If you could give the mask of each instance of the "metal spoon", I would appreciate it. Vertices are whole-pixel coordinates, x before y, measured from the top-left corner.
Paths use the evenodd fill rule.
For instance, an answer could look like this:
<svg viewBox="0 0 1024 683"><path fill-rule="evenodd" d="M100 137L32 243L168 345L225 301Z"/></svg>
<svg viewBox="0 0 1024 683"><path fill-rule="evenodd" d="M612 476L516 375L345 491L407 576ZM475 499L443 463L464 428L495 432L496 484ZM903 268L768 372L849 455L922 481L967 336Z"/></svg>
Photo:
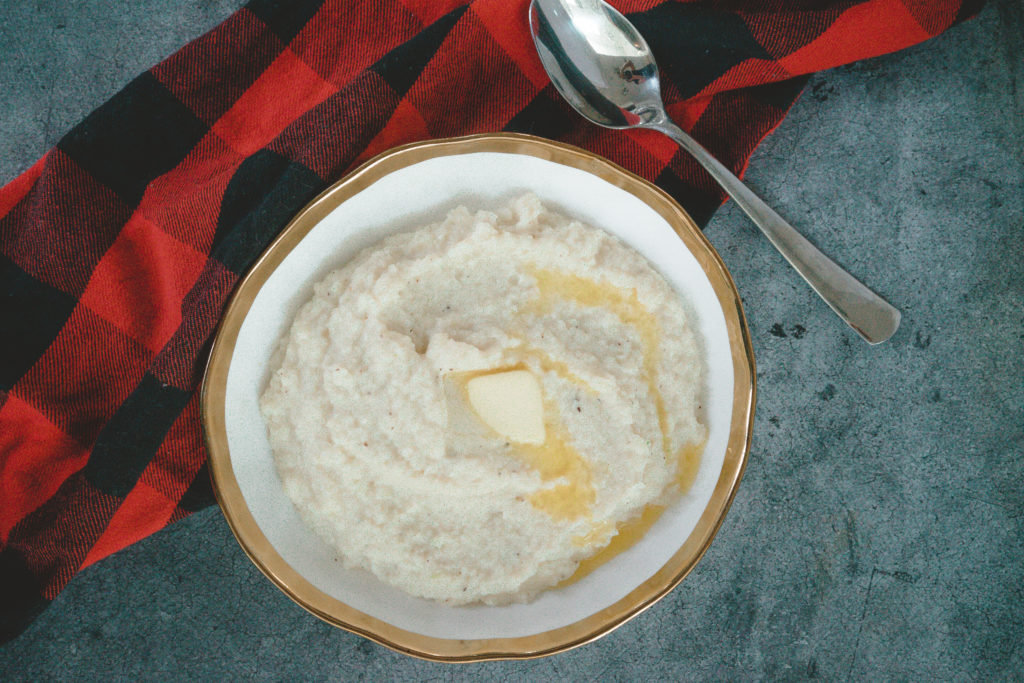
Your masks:
<svg viewBox="0 0 1024 683"><path fill-rule="evenodd" d="M531 31L542 62L556 89L581 114L595 124L614 129L641 128L656 130L672 138L708 171L817 293L846 322L871 344L881 343L893 335L900 323L900 312L819 251L709 153L667 117L661 97L657 65L645 40L628 20L601 0L532 0L529 15Z"/></svg>

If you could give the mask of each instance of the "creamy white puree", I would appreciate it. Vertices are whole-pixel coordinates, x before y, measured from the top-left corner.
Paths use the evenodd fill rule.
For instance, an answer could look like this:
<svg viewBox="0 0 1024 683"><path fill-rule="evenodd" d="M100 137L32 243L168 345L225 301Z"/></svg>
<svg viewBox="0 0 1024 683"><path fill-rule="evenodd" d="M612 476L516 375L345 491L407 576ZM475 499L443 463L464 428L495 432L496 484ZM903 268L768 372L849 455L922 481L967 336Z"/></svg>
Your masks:
<svg viewBox="0 0 1024 683"><path fill-rule="evenodd" d="M285 490L306 522L337 551L347 567L363 568L411 594L452 604L521 602L573 575L582 560L598 553L632 520L669 502L693 471L706 430L699 422L703 360L680 298L644 258L607 233L545 209L536 197L528 194L495 211L452 210L443 222L388 238L326 277L299 311L272 362L274 369L260 403L277 467ZM544 397L544 444L516 443L498 434L470 408L465 385L474 377L516 369L534 374Z"/></svg>

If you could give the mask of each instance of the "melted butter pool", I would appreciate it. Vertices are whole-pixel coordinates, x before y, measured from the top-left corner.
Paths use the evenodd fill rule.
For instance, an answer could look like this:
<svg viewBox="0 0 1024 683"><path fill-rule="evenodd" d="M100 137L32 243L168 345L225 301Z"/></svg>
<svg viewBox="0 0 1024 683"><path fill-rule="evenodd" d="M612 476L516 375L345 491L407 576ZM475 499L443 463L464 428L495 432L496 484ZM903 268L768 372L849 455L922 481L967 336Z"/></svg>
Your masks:
<svg viewBox="0 0 1024 683"><path fill-rule="evenodd" d="M661 334L657 319L640 302L635 290L624 290L609 283L599 282L574 274L538 269L531 272L537 283L538 295L521 313L545 314L561 301L569 301L581 306L607 309L635 330L642 346L642 373L655 410L661 435L660 451L667 461L676 459L676 489L684 494L695 480L705 442L686 445L673 454L668 430L665 405L657 384L657 371ZM514 444L513 453L538 473L543 482L560 481L558 485L538 491L528 498L534 507L558 520L589 519L596 495L591 480L590 463L573 446L568 431L558 418L558 410L546 400L545 405L546 440L540 445ZM604 522L594 523L588 533L574 540L580 548L607 542L601 550L582 561L574 574L558 585L563 586L579 580L609 560L634 546L657 521L665 510L663 505L649 504L634 518L615 525ZM522 353L544 372L552 372L584 391L594 393L593 389L564 363L524 344ZM476 376L526 368L525 362L514 366L474 373L464 373L461 384Z"/></svg>

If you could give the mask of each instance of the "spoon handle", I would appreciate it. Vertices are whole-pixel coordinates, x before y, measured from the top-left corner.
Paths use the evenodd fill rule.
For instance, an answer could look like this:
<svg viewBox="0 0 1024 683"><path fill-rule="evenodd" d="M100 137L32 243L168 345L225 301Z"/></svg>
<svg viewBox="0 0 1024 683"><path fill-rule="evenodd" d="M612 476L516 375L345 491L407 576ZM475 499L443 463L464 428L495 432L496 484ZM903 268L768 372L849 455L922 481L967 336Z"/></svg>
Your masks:
<svg viewBox="0 0 1024 683"><path fill-rule="evenodd" d="M647 125L670 137L699 162L761 230L778 250L831 308L870 344L877 344L890 338L898 328L901 317L900 312L822 253L809 241L750 190L747 186L697 142L671 121L663 120Z"/></svg>

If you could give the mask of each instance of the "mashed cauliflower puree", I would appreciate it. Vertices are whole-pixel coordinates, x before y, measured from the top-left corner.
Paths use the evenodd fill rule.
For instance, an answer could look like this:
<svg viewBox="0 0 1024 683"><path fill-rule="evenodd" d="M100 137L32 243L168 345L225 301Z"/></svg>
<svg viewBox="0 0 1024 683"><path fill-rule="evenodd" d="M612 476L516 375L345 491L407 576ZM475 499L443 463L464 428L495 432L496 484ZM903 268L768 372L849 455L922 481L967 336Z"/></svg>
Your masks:
<svg viewBox="0 0 1024 683"><path fill-rule="evenodd" d="M645 525L692 480L706 432L699 419L702 384L702 358L679 297L644 258L607 233L545 209L537 198L528 194L495 211L452 210L443 222L387 238L326 277L300 310L272 360L273 371L260 403L278 471L285 490L306 522L337 551L345 566L362 568L413 595L458 604L477 602L496 604L528 600L604 556Z"/></svg>

